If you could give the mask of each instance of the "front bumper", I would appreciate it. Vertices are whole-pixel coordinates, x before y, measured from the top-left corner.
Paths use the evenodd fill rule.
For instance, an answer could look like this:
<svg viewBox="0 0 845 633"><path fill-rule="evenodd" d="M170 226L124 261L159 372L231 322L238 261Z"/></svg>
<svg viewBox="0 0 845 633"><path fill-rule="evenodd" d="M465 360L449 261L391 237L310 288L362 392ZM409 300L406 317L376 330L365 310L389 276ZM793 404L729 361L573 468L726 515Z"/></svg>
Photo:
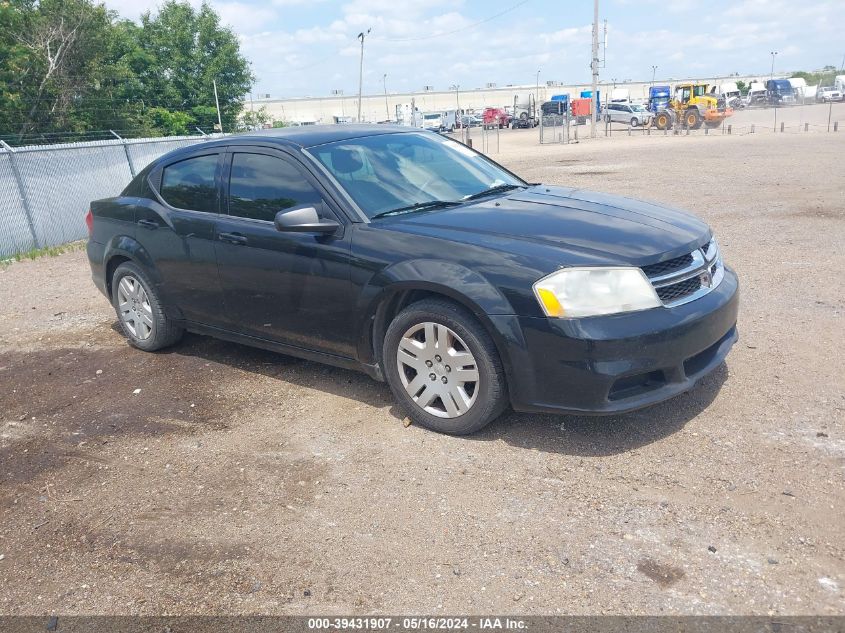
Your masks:
<svg viewBox="0 0 845 633"><path fill-rule="evenodd" d="M733 271L726 268L723 282L710 293L692 302L673 308L661 308L633 313L571 320L534 317L491 316L506 347L509 389L513 408L519 411L590 414L612 414L634 410L660 402L689 390L701 379L720 365L737 339L738 281Z"/></svg>

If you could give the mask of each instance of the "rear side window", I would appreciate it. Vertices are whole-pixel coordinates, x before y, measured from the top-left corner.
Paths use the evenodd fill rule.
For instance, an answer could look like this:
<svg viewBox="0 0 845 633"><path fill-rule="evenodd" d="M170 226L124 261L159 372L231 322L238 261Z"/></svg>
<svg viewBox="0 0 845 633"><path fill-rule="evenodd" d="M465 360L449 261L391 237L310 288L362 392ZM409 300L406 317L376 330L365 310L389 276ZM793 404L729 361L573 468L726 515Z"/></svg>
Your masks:
<svg viewBox="0 0 845 633"><path fill-rule="evenodd" d="M299 169L287 161L276 157L258 154L236 153L232 159L232 163L229 188L229 215L272 222L279 211L302 205L316 206L319 213L322 197L308 181Z"/></svg>
<svg viewBox="0 0 845 633"><path fill-rule="evenodd" d="M217 212L217 193L215 185L215 176L218 159L216 154L191 158L169 165L163 169L160 190L160 195L170 205L177 208L208 212Z"/></svg>

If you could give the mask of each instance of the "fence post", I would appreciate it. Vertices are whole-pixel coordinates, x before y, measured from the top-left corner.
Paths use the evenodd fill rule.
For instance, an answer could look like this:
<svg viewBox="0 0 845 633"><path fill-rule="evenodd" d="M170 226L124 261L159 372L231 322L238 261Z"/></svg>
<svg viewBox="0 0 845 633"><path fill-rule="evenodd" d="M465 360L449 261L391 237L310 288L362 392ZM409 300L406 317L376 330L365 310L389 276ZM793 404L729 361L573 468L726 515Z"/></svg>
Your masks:
<svg viewBox="0 0 845 633"><path fill-rule="evenodd" d="M784 124L783 120L780 125L780 132L783 133L784 131Z"/></svg>
<svg viewBox="0 0 845 633"><path fill-rule="evenodd" d="M809 124L808 122L805 122L804 127L804 131L807 132L808 132L808 128Z"/></svg>
<svg viewBox="0 0 845 633"><path fill-rule="evenodd" d="M41 246L34 227L31 207L20 172L17 165L15 157L15 150L0 138L0 145L8 152L11 168L19 191L19 195L26 217L35 248L40 248Z"/></svg>
<svg viewBox="0 0 845 633"><path fill-rule="evenodd" d="M730 135L732 134L732 126L730 123L727 127L727 134Z"/></svg>
<svg viewBox="0 0 845 633"><path fill-rule="evenodd" d="M750 129L750 133L755 133L755 125L753 124L751 124Z"/></svg>
<svg viewBox="0 0 845 633"><path fill-rule="evenodd" d="M110 129L109 132L121 141L127 161L129 168L132 179L136 176L136 171L128 149L126 141L114 131Z"/></svg>
<svg viewBox="0 0 845 633"><path fill-rule="evenodd" d="M836 132L838 131L838 122L837 120L834 124L833 131Z"/></svg>

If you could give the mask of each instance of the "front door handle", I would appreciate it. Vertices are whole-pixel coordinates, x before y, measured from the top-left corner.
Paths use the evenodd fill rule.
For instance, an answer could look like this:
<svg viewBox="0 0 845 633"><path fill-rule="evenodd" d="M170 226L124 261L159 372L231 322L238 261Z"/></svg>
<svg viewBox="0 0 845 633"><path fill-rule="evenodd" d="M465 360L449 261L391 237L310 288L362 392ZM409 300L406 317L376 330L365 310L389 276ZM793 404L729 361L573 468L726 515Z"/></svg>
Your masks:
<svg viewBox="0 0 845 633"><path fill-rule="evenodd" d="M157 229L160 225L156 222L152 220L143 219L136 221L138 225L148 229Z"/></svg>
<svg viewBox="0 0 845 633"><path fill-rule="evenodd" d="M248 240L245 236L235 233L218 233L218 239L222 241L227 242L232 244L241 245L247 244Z"/></svg>

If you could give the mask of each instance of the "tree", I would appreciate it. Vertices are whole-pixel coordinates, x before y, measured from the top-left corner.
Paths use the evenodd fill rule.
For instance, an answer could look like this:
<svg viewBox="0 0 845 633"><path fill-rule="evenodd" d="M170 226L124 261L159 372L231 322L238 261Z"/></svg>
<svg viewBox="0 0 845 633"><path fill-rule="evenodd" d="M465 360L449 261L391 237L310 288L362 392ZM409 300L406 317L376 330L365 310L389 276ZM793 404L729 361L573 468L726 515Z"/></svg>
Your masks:
<svg viewBox="0 0 845 633"><path fill-rule="evenodd" d="M231 30L222 26L216 13L207 3L195 10L186 0L166 0L156 15L143 14L140 24L121 19L95 0L0 0L0 137L19 143L35 138L58 139L69 133L109 137L109 130L156 134L190 133L196 126L211 130L217 121L213 84L216 79L224 129L233 129L253 79L248 62L240 53L237 37Z"/></svg>
<svg viewBox="0 0 845 633"><path fill-rule="evenodd" d="M154 17L149 11L141 17L140 46L156 61L155 73L146 77L150 87L158 97L161 107L190 113L197 106L215 106L213 84L216 79L224 130L232 130L243 105L243 98L249 92L253 80L248 61L240 54L238 40L231 30L220 25L219 17L206 2L197 11L186 1L166 0ZM216 121L216 108L213 113L203 110L195 110L194 125L211 128Z"/></svg>
<svg viewBox="0 0 845 633"><path fill-rule="evenodd" d="M262 106L258 111L248 110L243 113L239 122L238 128L248 130L262 129L267 125L272 123L272 116L267 112L266 107Z"/></svg>

